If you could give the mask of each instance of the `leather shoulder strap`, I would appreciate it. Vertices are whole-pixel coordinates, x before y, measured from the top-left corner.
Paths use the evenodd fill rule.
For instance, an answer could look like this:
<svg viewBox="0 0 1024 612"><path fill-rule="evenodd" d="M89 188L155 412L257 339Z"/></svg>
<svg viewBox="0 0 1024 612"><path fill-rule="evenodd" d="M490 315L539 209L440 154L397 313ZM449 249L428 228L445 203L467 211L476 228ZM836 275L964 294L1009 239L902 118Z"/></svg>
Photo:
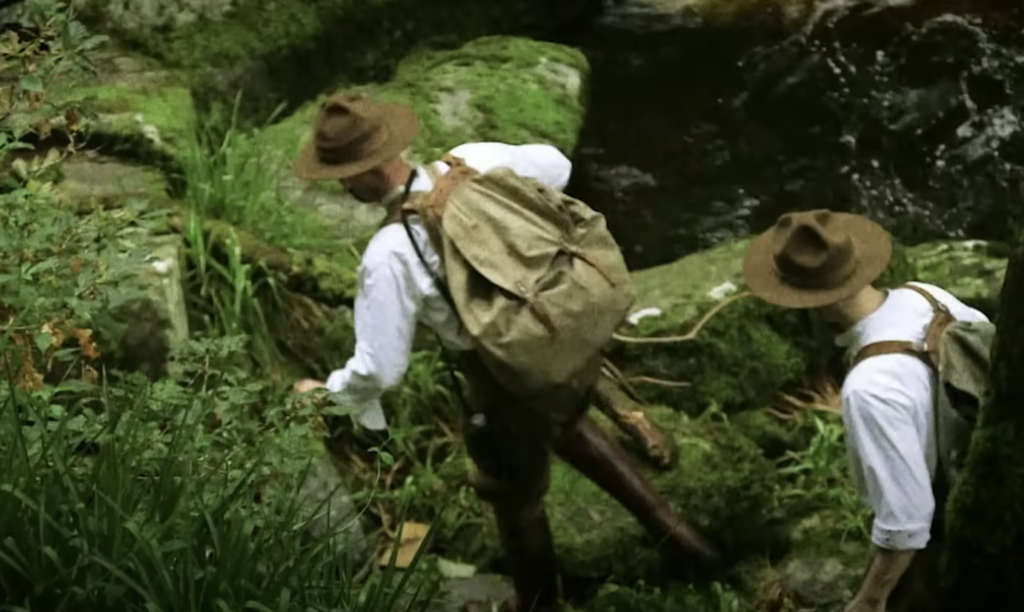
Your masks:
<svg viewBox="0 0 1024 612"><path fill-rule="evenodd" d="M850 370L864 360L875 356L887 354L903 354L921 359L930 367L937 368L939 361L939 350L942 332L955 320L947 307L929 292L921 287L907 283L900 287L916 292L929 302L934 313L927 330L924 346L920 347L911 342L903 341L881 341L864 346L857 354L850 365Z"/></svg>
<svg viewBox="0 0 1024 612"><path fill-rule="evenodd" d="M915 343L904 341L881 341L866 345L856 354L850 366L851 370L858 364L866 359L877 356L891 354L901 354L914 357L920 359L930 367L934 367L927 354L919 349Z"/></svg>
<svg viewBox="0 0 1024 612"><path fill-rule="evenodd" d="M907 283L899 287L911 290L917 293L927 300L932 307L933 310L937 312L949 312L948 308L928 291L921 287Z"/></svg>
<svg viewBox="0 0 1024 612"><path fill-rule="evenodd" d="M449 152L442 156L441 161L447 164L453 168L467 165L464 159L460 157L454 155Z"/></svg>

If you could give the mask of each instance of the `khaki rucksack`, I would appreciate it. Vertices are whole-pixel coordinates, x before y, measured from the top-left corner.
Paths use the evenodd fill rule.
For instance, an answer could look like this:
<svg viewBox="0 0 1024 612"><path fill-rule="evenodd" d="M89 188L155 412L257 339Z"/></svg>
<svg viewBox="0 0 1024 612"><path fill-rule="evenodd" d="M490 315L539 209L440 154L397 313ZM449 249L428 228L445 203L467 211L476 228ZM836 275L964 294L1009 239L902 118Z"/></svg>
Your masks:
<svg viewBox="0 0 1024 612"><path fill-rule="evenodd" d="M456 311L490 371L509 389L528 392L569 382L598 354L627 316L635 300L632 280L619 248L606 226L604 217L580 201L504 167L480 173L453 156L444 157L451 169L443 174L428 165L435 186L430 193L402 205L402 224L410 213L419 215L443 264L445 282L435 279L452 308Z"/></svg>
<svg viewBox="0 0 1024 612"><path fill-rule="evenodd" d="M995 325L989 321L971 322L957 321L947 307L924 289L916 285L906 284L901 287L913 290L929 301L934 313L928 327L923 345L904 341L881 341L864 346L853 359L850 369L869 357L887 354L906 354L920 359L936 372L938 380L949 397L952 406L971 426L975 424L980 406L989 390L989 372L992 344L995 334Z"/></svg>

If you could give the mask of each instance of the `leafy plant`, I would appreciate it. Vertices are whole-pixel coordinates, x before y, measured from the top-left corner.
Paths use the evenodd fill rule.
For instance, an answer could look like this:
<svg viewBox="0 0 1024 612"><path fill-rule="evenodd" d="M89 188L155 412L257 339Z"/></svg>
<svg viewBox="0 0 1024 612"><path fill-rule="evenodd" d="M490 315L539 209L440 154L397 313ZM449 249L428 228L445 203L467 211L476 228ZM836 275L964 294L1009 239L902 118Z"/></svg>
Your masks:
<svg viewBox="0 0 1024 612"><path fill-rule="evenodd" d="M83 25L74 18L74 12L63 2L51 1L27 2L20 32L9 28L0 39L0 77L11 82L0 91L0 133L4 133L6 146L13 146L29 134L44 139L58 126L64 134L73 137L81 133L83 128L77 103L61 99L60 92L66 88L71 77L94 70L86 52L97 48L107 40L106 36L90 34Z"/></svg>
<svg viewBox="0 0 1024 612"><path fill-rule="evenodd" d="M801 504L806 508L817 510L824 509L836 513L839 519L835 527L842 538L850 537L865 538L869 537L869 513L850 483L848 475L848 466L842 426L837 416L828 418L813 417L816 433L808 447L800 452L788 452L780 461L779 474L789 479L787 485L779 490L779 503L786 505Z"/></svg>
<svg viewBox="0 0 1024 612"><path fill-rule="evenodd" d="M234 359L250 344L238 333L193 340L176 350L168 375L158 380L109 371L104 362L125 322L112 318L120 305L144 296L138 273L147 264L144 238L164 225L144 202L126 201L114 211L65 201L46 175L65 154L52 148L41 158L20 157L10 164L14 178L0 195L0 496L0 610L218 611L233 610L295 611L425 609L437 585L433 577L413 568L399 575L393 567L356 581L353 563L362 560L360 508L351 504L346 517L315 532L311 528L337 490L305 491L312 468L326 459L312 408L291 400ZM7 39L4 61L38 62L16 88L3 92L26 102L0 136L0 158L7 160L47 134L42 117L68 120L69 108L46 104L47 86L58 82L72 59L59 50L81 50L60 37L85 31L56 8L33 32L44 42ZM248 273L237 261L232 264L239 296L225 306L241 313ZM244 328L238 323L221 331L236 332Z"/></svg>

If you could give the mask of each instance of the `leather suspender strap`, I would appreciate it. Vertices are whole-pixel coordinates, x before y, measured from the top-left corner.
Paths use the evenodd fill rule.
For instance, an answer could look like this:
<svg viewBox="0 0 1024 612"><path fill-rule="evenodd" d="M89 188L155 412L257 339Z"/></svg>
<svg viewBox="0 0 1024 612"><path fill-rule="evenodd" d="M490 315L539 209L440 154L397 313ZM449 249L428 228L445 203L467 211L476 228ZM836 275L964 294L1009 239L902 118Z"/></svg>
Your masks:
<svg viewBox="0 0 1024 612"><path fill-rule="evenodd" d="M949 312L948 308L923 288L910 284L905 284L900 287L911 290L920 295L928 301L934 311L941 312Z"/></svg>
<svg viewBox="0 0 1024 612"><path fill-rule="evenodd" d="M921 360L930 367L934 367L927 354L918 349L914 343L905 341L880 341L862 347L855 357L850 367L850 370L863 360L880 355L893 354L901 354L911 356Z"/></svg>
<svg viewBox="0 0 1024 612"><path fill-rule="evenodd" d="M924 347L908 341L882 341L869 344L861 348L850 365L850 370L864 360L872 357L889 354L902 354L918 358L931 368L935 368L938 363L938 348L942 333L947 325L955 320L948 308L923 288L910 284L904 284L900 288L912 290L928 301L934 313L932 319L929 324Z"/></svg>

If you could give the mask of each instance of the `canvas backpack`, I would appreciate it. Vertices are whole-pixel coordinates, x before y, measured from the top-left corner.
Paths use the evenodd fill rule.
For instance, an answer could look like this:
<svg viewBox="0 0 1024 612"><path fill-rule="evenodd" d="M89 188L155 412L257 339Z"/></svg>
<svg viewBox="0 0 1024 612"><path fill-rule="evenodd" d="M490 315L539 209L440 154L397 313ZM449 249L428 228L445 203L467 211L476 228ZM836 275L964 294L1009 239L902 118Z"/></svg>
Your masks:
<svg viewBox="0 0 1024 612"><path fill-rule="evenodd" d="M408 200L401 208L402 221L408 231L407 215L418 214L443 264L445 280L435 279L443 295L458 315L487 367L506 388L528 392L569 382L595 358L626 318L636 299L632 280L619 247L606 226L605 217L582 202L536 180L501 167L480 173L460 159L449 155L442 159L452 167L446 174L427 166L435 187L426 195Z"/></svg>
<svg viewBox="0 0 1024 612"><path fill-rule="evenodd" d="M923 288L915 285L906 284L901 287L913 290L929 301L934 313L928 326L923 344L901 341L881 341L864 346L852 360L851 369L865 359L884 354L906 354L920 359L936 372L938 381L949 397L952 407L971 427L976 423L978 412L989 390L989 372L992 344L995 334L995 325L987 321L971 322L957 321L947 307Z"/></svg>

